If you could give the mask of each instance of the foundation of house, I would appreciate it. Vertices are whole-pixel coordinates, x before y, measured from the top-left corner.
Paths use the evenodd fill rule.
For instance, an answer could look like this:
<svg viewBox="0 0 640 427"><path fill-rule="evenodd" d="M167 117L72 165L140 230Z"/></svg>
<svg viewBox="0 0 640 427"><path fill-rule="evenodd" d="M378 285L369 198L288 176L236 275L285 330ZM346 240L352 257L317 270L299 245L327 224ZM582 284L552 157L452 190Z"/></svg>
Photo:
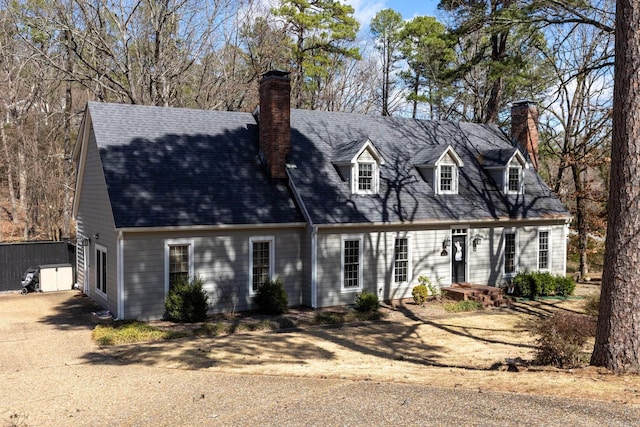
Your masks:
<svg viewBox="0 0 640 427"><path fill-rule="evenodd" d="M502 288L490 286L465 283L454 284L450 287L441 289L446 293L447 297L456 301L465 301L469 300L481 303L485 307L491 306L498 307L509 305L509 300L504 297Z"/></svg>

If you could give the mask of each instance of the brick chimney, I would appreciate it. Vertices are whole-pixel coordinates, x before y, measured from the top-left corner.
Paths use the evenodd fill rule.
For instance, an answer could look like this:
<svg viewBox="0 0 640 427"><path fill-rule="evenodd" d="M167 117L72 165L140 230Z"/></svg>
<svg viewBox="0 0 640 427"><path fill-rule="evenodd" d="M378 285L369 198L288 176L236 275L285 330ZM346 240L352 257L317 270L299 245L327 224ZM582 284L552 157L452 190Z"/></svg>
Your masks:
<svg viewBox="0 0 640 427"><path fill-rule="evenodd" d="M513 103L511 109L511 139L528 153L531 164L537 171L538 167L538 151L539 147L538 124L538 111L534 102L529 100L522 100Z"/></svg>
<svg viewBox="0 0 640 427"><path fill-rule="evenodd" d="M271 179L287 179L286 160L291 148L290 137L290 86L289 72L273 70L264 74L260 82L259 93L259 140L261 156L267 166Z"/></svg>

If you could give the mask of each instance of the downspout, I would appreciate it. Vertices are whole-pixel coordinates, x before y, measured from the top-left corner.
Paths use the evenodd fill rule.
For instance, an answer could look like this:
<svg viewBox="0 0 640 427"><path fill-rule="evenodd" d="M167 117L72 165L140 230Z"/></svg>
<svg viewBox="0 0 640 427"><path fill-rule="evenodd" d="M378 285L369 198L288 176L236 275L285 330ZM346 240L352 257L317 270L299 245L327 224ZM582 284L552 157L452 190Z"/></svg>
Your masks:
<svg viewBox="0 0 640 427"><path fill-rule="evenodd" d="M317 237L318 227L314 225L311 225L312 229L311 236L311 304L313 309L317 308Z"/></svg>
<svg viewBox="0 0 640 427"><path fill-rule="evenodd" d="M311 240L310 244L311 258L310 280L311 290L311 305L313 309L317 308L317 237L318 227L314 224L304 203L293 181L291 170L295 170L297 166L288 164L286 166L286 170L288 178L289 186L296 201L302 212L307 224L311 229Z"/></svg>
<svg viewBox="0 0 640 427"><path fill-rule="evenodd" d="M117 281L117 319L124 319L124 264L124 242L122 230L118 232L116 253L117 259L117 269L116 273Z"/></svg>

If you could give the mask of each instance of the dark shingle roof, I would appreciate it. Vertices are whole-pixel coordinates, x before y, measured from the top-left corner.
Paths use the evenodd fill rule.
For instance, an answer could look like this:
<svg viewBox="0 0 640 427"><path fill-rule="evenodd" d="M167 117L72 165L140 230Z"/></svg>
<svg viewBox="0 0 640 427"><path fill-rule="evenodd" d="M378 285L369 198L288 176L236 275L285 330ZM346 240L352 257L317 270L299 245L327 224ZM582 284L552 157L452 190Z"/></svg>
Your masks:
<svg viewBox="0 0 640 427"><path fill-rule="evenodd" d="M291 118L292 134L292 153L289 161L297 166L290 171L298 191L314 224L379 223L437 221L491 220L501 218L542 218L569 216L568 212L533 169L525 170L525 194L504 196L480 163L482 153L503 150L514 152L509 140L499 128L487 125L445 122L315 111L293 110ZM352 195L348 181L343 181L335 170L329 153L335 153L337 148L351 141L362 141L368 139L372 140L386 162L380 169L380 190L378 195ZM424 181L414 166L418 155L431 158L434 153L441 155L449 144L460 157L465 165L460 170L459 195L435 195L430 185Z"/></svg>
<svg viewBox="0 0 640 427"><path fill-rule="evenodd" d="M330 224L489 220L501 218L538 218L570 215L533 169L525 170L525 195L503 195L481 163L500 151L497 161L507 152L515 153L508 139L497 127L477 124L441 122L363 115L300 110L292 110L291 119L292 150L288 161L297 167L288 169L297 190L314 224ZM270 181L258 159L258 132L253 116L248 113L227 112L97 103L87 106L91 115L117 228L237 224L295 223L304 221L287 187ZM378 195L351 195L349 181L343 181L335 167L336 162L352 158L367 140L371 140L385 162L381 167L380 190ZM460 172L459 195L437 195L415 168L416 160L442 154L449 144L465 163Z"/></svg>
<svg viewBox="0 0 640 427"><path fill-rule="evenodd" d="M237 224L291 223L304 221L286 186L273 184L266 176L258 158L257 127L252 114L100 103L91 102L88 106L99 150L115 221L118 228Z"/></svg>

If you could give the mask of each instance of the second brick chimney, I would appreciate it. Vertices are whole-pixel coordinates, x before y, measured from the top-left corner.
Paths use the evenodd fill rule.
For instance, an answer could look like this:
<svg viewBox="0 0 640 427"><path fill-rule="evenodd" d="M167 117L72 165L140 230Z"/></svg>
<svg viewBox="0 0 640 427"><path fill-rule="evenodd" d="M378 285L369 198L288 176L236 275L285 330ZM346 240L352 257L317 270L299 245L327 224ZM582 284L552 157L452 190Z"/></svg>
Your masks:
<svg viewBox="0 0 640 427"><path fill-rule="evenodd" d="M286 160L291 148L290 135L290 94L291 86L288 72L274 70L264 74L260 82L259 93L259 142L262 159L266 163L270 177L274 179L287 179Z"/></svg>
<svg viewBox="0 0 640 427"><path fill-rule="evenodd" d="M529 100L522 100L513 103L511 109L511 137L513 141L517 143L528 153L531 164L537 171L538 167L538 151L539 147L538 124L538 111L534 102Z"/></svg>

